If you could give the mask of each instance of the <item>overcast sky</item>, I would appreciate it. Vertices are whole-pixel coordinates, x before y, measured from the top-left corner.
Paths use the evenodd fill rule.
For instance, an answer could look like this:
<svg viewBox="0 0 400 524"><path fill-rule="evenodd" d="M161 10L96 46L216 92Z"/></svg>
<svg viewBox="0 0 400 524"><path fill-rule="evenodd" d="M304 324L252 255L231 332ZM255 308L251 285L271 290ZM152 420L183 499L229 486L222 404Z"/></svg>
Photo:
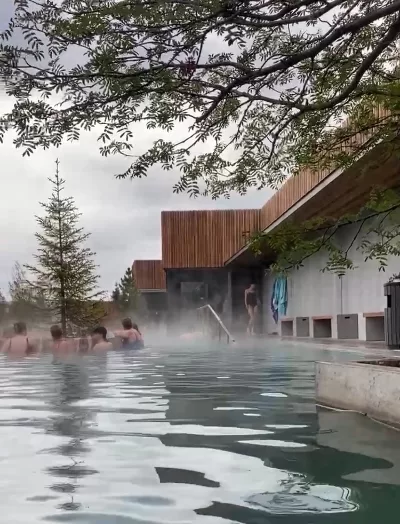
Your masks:
<svg viewBox="0 0 400 524"><path fill-rule="evenodd" d="M35 215L41 212L39 202L47 199L51 191L47 178L54 173L56 157L60 159L61 176L67 180L65 194L73 196L82 214L81 224L91 234L89 245L96 253L96 261L99 266L102 289L109 291L134 259L161 258L160 212L164 210L249 208L262 206L271 194L271 190L252 191L243 197L232 195L230 200L213 201L205 198L193 200L186 195L173 195L172 187L177 178L176 174L155 170L149 178L140 180L116 180L113 175L126 169L128 161L121 157L102 158L98 152L97 133L84 135L78 143L66 145L46 152L38 151L30 158L23 158L20 150L16 150L10 140L0 146L2 183L1 187L2 205L0 209L0 235L2 248L0 254L0 289L7 294L8 284L15 261L22 263L31 261L36 248L35 234L36 228ZM12 0L0 0L0 30L12 12ZM138 144L140 150L151 144L156 134L143 132L142 128L133 128L140 140ZM0 93L0 114L5 111L11 102L4 93Z"/></svg>

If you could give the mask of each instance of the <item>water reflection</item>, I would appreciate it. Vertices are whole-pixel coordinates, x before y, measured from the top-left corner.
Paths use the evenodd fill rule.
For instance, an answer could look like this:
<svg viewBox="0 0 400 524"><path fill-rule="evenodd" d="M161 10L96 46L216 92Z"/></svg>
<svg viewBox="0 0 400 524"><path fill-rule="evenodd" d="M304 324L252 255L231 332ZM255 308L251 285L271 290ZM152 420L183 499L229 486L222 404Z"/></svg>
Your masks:
<svg viewBox="0 0 400 524"><path fill-rule="evenodd" d="M397 436L385 428L379 429L379 435L362 421L332 418L332 413L317 413L314 400L314 359L328 359L330 352L307 348L297 352L295 346L285 346L275 342L269 348L167 348L139 353L123 353L55 359L49 355L15 362L4 358L0 363L0 458L3 474L0 481L6 513L12 522L130 523L202 523L237 522L245 524L284 523L369 523L385 508L388 516L396 507L392 498L399 495ZM351 358L351 354L344 353L340 358Z"/></svg>
<svg viewBox="0 0 400 524"><path fill-rule="evenodd" d="M49 488L59 494L64 494L68 497L58 503L57 508L65 510L78 510L83 506L79 500L79 488L84 477L98 473L96 469L91 468L86 462L91 449L86 436L89 429L94 421L95 413L73 403L90 397L91 387L87 361L76 356L53 357L52 369L55 379L53 394L49 401L49 408L55 415L50 418L47 428L47 432L68 438L59 445L53 448L43 450L43 452L59 456L62 460L58 464L47 468L47 473L54 479ZM101 371L101 366L98 366L93 374L94 379Z"/></svg>
<svg viewBox="0 0 400 524"><path fill-rule="evenodd" d="M399 433L364 416L349 412L337 412L324 409L320 409L318 413L319 429L317 440L319 445L357 456L364 456L365 460L355 470L346 474L345 479L381 484L400 485L400 456ZM367 458L374 459L376 460L367 460Z"/></svg>

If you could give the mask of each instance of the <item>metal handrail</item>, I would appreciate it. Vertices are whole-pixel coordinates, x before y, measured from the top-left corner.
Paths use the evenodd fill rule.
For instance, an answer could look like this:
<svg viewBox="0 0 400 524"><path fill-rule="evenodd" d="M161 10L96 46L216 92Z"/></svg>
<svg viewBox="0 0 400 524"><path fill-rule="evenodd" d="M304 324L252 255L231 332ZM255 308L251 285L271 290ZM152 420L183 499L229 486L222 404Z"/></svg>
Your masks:
<svg viewBox="0 0 400 524"><path fill-rule="evenodd" d="M221 319L215 311L210 304L207 304L196 309L199 311L202 310L209 310L217 322L218 325L220 329L219 330L219 339L221 339L221 328L227 337L227 342L235 342L234 338L222 321Z"/></svg>

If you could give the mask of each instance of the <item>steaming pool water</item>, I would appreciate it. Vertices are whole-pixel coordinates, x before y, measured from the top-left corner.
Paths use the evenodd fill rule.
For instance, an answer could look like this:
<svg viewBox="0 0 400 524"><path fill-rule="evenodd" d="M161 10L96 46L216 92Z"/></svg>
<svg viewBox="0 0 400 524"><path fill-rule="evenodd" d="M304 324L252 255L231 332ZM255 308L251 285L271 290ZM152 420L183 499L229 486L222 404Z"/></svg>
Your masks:
<svg viewBox="0 0 400 524"><path fill-rule="evenodd" d="M0 357L0 499L4 523L60 522L81 524L170 524L211 523L280 524L355 523L396 522L400 497L400 434L358 415L317 409L314 400L314 360L356 359L354 353L275 342L264 342L262 347L222 347L210 344L190 347L156 346L141 352L114 352L107 355L75 357L60 360L48 355L17 360Z"/></svg>

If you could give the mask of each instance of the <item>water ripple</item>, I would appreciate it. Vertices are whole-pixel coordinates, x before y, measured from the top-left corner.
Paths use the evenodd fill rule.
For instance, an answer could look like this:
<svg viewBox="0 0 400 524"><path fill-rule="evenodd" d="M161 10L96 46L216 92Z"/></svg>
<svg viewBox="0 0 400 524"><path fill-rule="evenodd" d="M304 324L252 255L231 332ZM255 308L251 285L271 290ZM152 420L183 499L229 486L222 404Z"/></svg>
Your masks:
<svg viewBox="0 0 400 524"><path fill-rule="evenodd" d="M330 516L346 514L346 524L376 522L379 508L398 508L392 503L399 495L400 475L386 473L400 463L397 442L380 426L363 426L362 439L357 439L359 423L355 415L346 420L346 438L337 413L335 420L317 412L313 396L314 382L313 360L321 356L321 350L289 347L274 341L269 347L235 348L165 347L132 354L119 352L96 356L72 357L65 360L48 355L23 360L0 358L0 450L2 509L9 523L63 522L77 524L190 524L257 523L318 524ZM365 444L375 439L385 443L380 447ZM380 488L389 483L389 491ZM371 480L371 470L378 474ZM291 520L281 520L287 514Z"/></svg>

